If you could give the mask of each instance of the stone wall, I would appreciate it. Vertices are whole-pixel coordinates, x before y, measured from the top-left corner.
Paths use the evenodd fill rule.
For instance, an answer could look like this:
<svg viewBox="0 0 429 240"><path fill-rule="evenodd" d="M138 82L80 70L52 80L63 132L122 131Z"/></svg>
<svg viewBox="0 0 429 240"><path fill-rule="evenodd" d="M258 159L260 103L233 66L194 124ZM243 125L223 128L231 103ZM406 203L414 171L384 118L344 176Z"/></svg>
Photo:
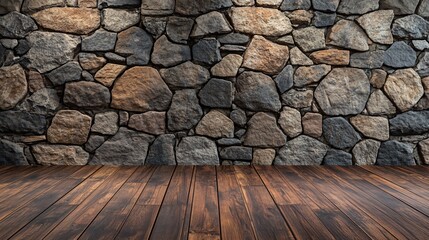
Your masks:
<svg viewBox="0 0 429 240"><path fill-rule="evenodd" d="M0 164L84 165L89 164L124 165L159 164L193 164L364 165L368 164L389 165L429 164L429 20L429 0L135 0L0 0Z"/></svg>

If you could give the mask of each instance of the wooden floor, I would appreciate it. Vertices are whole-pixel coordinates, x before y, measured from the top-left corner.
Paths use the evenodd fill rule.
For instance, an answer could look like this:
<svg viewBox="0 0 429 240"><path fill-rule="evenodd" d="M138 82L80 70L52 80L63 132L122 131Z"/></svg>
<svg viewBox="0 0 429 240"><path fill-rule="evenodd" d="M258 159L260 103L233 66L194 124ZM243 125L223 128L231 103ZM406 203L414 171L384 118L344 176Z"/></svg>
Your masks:
<svg viewBox="0 0 429 240"><path fill-rule="evenodd" d="M429 239L429 167L267 167L231 166L209 167L104 167L92 166L76 167L0 167L0 239L154 239L158 240L185 239L347 239Z"/></svg>

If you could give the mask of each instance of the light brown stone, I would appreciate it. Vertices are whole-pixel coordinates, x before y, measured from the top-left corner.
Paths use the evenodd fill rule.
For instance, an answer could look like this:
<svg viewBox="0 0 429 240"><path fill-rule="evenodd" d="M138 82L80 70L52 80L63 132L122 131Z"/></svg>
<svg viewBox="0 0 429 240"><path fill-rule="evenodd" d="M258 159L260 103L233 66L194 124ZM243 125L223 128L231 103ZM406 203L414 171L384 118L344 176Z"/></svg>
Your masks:
<svg viewBox="0 0 429 240"><path fill-rule="evenodd" d="M27 92L27 82L25 73L23 68L18 64L6 67L0 68L0 110L8 110L14 108L18 103L21 100L26 96Z"/></svg>
<svg viewBox="0 0 429 240"><path fill-rule="evenodd" d="M46 88L47 82L48 84L47 80L37 71L31 70L28 72L28 76L27 79L29 91L32 93L36 92L41 89Z"/></svg>
<svg viewBox="0 0 429 240"><path fill-rule="evenodd" d="M393 104L385 95L382 90L376 89L370 96L368 100L367 105L366 107L369 114L374 115L395 114L396 112L396 108Z"/></svg>
<svg viewBox="0 0 429 240"><path fill-rule="evenodd" d="M312 65L314 64L312 60L306 55L297 47L295 47L290 50L290 59L292 64L295 65L300 65L307 66Z"/></svg>
<svg viewBox="0 0 429 240"><path fill-rule="evenodd" d="M278 122L284 133L289 137L293 138L301 134L302 132L301 115L299 111L293 108L288 107L284 107L280 114L280 116Z"/></svg>
<svg viewBox="0 0 429 240"><path fill-rule="evenodd" d="M376 88L381 89L384 85L386 80L387 74L387 72L381 69L375 69L372 71L372 75L370 81L371 85Z"/></svg>
<svg viewBox="0 0 429 240"><path fill-rule="evenodd" d="M44 28L49 29L56 31L68 33L79 34L87 34L97 29L100 25L100 14L98 9L84 8L62 8L54 7L56 8L51 8L40 11L32 15L38 24Z"/></svg>
<svg viewBox="0 0 429 240"><path fill-rule="evenodd" d="M97 6L97 0L79 0L78 2L78 6L82 8L96 8Z"/></svg>
<svg viewBox="0 0 429 240"><path fill-rule="evenodd" d="M389 123L387 118L383 117L378 117L362 115L358 115L351 118L350 119L351 124L360 132L365 136L369 138L371 138L382 141L385 141L389 139Z"/></svg>
<svg viewBox="0 0 429 240"><path fill-rule="evenodd" d="M313 13L309 11L303 10L296 10L286 16L290 17L289 18L292 24L303 25L308 25L310 24L313 17Z"/></svg>
<svg viewBox="0 0 429 240"><path fill-rule="evenodd" d="M221 61L211 68L211 72L213 76L222 77L235 77L237 74L240 67L242 63L243 59L240 55L236 54L228 54L228 55L224 57Z"/></svg>
<svg viewBox="0 0 429 240"><path fill-rule="evenodd" d="M280 147L286 145L286 137L277 125L275 117L271 115L262 112L258 112L248 121L248 129L244 137L244 146L261 147Z"/></svg>
<svg viewBox="0 0 429 240"><path fill-rule="evenodd" d="M117 78L126 68L126 66L117 64L108 63L101 69L96 73L95 78L98 82L102 83L104 86L108 87L112 86L113 83Z"/></svg>
<svg viewBox="0 0 429 240"><path fill-rule="evenodd" d="M82 149L81 147L77 146L53 145L43 144L39 144L32 147L32 152L34 156L37 163L43 165L87 165L89 158L89 154Z"/></svg>
<svg viewBox="0 0 429 240"><path fill-rule="evenodd" d="M418 147L420 154L424 163L428 165L429 165L429 139L427 139L420 142L419 141Z"/></svg>
<svg viewBox="0 0 429 240"><path fill-rule="evenodd" d="M275 149L255 149L253 152L253 156L252 165L272 165L273 162L275 157L276 153Z"/></svg>
<svg viewBox="0 0 429 240"><path fill-rule="evenodd" d="M152 110L161 111L167 110L170 104L172 97L172 93L164 82L156 69L149 67L133 67L125 72L114 84L112 92L112 101L111 106L114 108L131 111L143 112Z"/></svg>
<svg viewBox="0 0 429 240"><path fill-rule="evenodd" d="M232 138L234 135L234 124L232 120L219 111L213 110L206 114L201 120L198 124L196 128L196 134L215 138Z"/></svg>
<svg viewBox="0 0 429 240"><path fill-rule="evenodd" d="M151 111L141 114L135 114L131 116L128 125L128 127L135 129L135 130L155 135L160 135L165 133L166 127L166 113L164 112L160 112Z"/></svg>
<svg viewBox="0 0 429 240"><path fill-rule="evenodd" d="M304 115L302 119L303 133L306 135L317 138L321 136L322 136L323 130L323 118L321 114L317 113L313 113L309 112Z"/></svg>
<svg viewBox="0 0 429 240"><path fill-rule="evenodd" d="M88 71L95 71L101 68L106 64L107 60L104 58L91 53L82 53L80 54L79 55L79 61L82 68Z"/></svg>
<svg viewBox="0 0 429 240"><path fill-rule="evenodd" d="M250 69L260 71L271 74L279 73L287 63L289 56L289 50L287 46L277 44L270 41L261 36L254 36L251 42L244 55L244 60L242 66Z"/></svg>
<svg viewBox="0 0 429 240"><path fill-rule="evenodd" d="M350 61L350 51L346 50L330 49L326 49L328 50L322 50L314 52L310 55L310 57L315 63L319 64L340 65L348 65Z"/></svg>
<svg viewBox="0 0 429 240"><path fill-rule="evenodd" d="M323 64L321 65L316 65L305 67L300 67L295 71L294 78L294 85L298 87L303 87L310 84L319 82L319 81L331 71L331 67L332 66Z"/></svg>
<svg viewBox="0 0 429 240"><path fill-rule="evenodd" d="M74 110L62 110L57 113L54 117L50 126L47 132L47 138L50 143L68 144L83 145L87 140L91 126L91 122L92 120L90 116L86 115Z"/></svg>

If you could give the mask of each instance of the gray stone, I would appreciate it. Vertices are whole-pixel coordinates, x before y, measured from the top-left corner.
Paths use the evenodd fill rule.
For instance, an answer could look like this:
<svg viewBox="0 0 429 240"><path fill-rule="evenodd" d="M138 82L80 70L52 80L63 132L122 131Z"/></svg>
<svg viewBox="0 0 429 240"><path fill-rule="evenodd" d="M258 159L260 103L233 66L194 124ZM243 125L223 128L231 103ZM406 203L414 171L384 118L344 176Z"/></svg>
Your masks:
<svg viewBox="0 0 429 240"><path fill-rule="evenodd" d="M370 94L370 84L368 78L363 70L354 68L338 68L332 70L321 82L315 91L314 95L322 110L329 115L348 115L357 114L363 111Z"/></svg>
<svg viewBox="0 0 429 240"><path fill-rule="evenodd" d="M383 44L393 44L393 37L391 31L391 25L394 18L394 12L391 10L381 10L370 13L366 14L358 18L357 21L360 25L366 32L372 41Z"/></svg>
<svg viewBox="0 0 429 240"><path fill-rule="evenodd" d="M341 150L331 149L329 149L326 154L324 158L323 165L327 165L346 166L350 166L353 164L352 159L352 155L349 153L345 152Z"/></svg>
<svg viewBox="0 0 429 240"><path fill-rule="evenodd" d="M246 125L247 121L247 117L245 111L244 111L240 109L236 109L236 110L231 111L230 116L231 120L236 124L243 127L244 126Z"/></svg>
<svg viewBox="0 0 429 240"><path fill-rule="evenodd" d="M115 112L105 112L103 113L99 113L95 115L94 122L91 128L91 131L107 135L115 135L119 128L118 125L119 115Z"/></svg>
<svg viewBox="0 0 429 240"><path fill-rule="evenodd" d="M312 0L313 8L317 10L323 11L334 12L336 11L339 4L340 0Z"/></svg>
<svg viewBox="0 0 429 240"><path fill-rule="evenodd" d="M429 139L425 139L425 140L420 141L418 145L418 149L421 157L424 163L427 165L429 164Z"/></svg>
<svg viewBox="0 0 429 240"><path fill-rule="evenodd" d="M429 76L429 52L427 51L420 55L419 61L416 67L416 70L420 76L424 77Z"/></svg>
<svg viewBox="0 0 429 240"><path fill-rule="evenodd" d="M29 68L33 68L37 70L41 73L45 73L58 67L73 59L78 45L80 44L80 37L60 33L48 32L43 32L37 31L29 34L26 38L32 47L25 56L26 60L30 63L26 66Z"/></svg>
<svg viewBox="0 0 429 240"><path fill-rule="evenodd" d="M323 159L327 152L329 148L327 145L313 138L303 135L302 135L286 143L284 147L280 149L277 156L274 161L274 165L318 165L322 164Z"/></svg>
<svg viewBox="0 0 429 240"><path fill-rule="evenodd" d="M307 66L312 65L314 64L312 60L306 55L297 47L295 47L290 50L290 56L291 64L294 65L300 65Z"/></svg>
<svg viewBox="0 0 429 240"><path fill-rule="evenodd" d="M196 134L205 136L213 138L232 138L234 135L234 125L233 121L223 114L223 113L216 110L212 110L203 117L196 127L195 132Z"/></svg>
<svg viewBox="0 0 429 240"><path fill-rule="evenodd" d="M5 133L12 133L35 134L42 134L46 131L47 127L47 121L45 116L41 114L37 114L33 113L18 111L3 111L0 115L0 132Z"/></svg>
<svg viewBox="0 0 429 240"><path fill-rule="evenodd" d="M43 0L45 1L37 0L24 0L24 2L22 6L22 11L26 13L31 12L35 12L46 8L57 7L65 7L64 0Z"/></svg>
<svg viewBox="0 0 429 240"><path fill-rule="evenodd" d="M90 135L90 136L84 147L86 151L92 153L104 143L106 139L104 136L96 135Z"/></svg>
<svg viewBox="0 0 429 240"><path fill-rule="evenodd" d="M240 55L236 54L229 54L224 57L223 57L221 61L211 68L211 72L213 76L220 77L235 77L237 74L241 65L242 65L243 59Z"/></svg>
<svg viewBox="0 0 429 240"><path fill-rule="evenodd" d="M165 133L166 129L165 124L166 126L166 116L165 112L164 112L149 111L141 114L134 114L130 117L128 125L131 128L140 131L153 135L160 135Z"/></svg>
<svg viewBox="0 0 429 240"><path fill-rule="evenodd" d="M380 0L380 9L393 9L396 15L400 15L413 14L415 11L419 2L419 0Z"/></svg>
<svg viewBox="0 0 429 240"><path fill-rule="evenodd" d="M404 38L415 38L413 39L425 38L428 36L429 32L429 22L420 16L415 14L401 18L397 19L396 19L393 24L392 28L392 32L395 37Z"/></svg>
<svg viewBox="0 0 429 240"><path fill-rule="evenodd" d="M325 42L325 38L324 29L320 29L313 27L308 27L302 29L294 30L292 33L294 39L298 46L306 52L309 52L317 50L323 49L326 47Z"/></svg>
<svg viewBox="0 0 429 240"><path fill-rule="evenodd" d="M167 22L168 17L143 17L142 19L142 23L146 31L147 31L152 34L155 39L159 38L164 32L166 28Z"/></svg>
<svg viewBox="0 0 429 240"><path fill-rule="evenodd" d="M360 51L369 51L368 38L366 34L357 24L352 21L346 20L340 20L333 26L327 39L327 44L328 44L344 48L349 49Z"/></svg>
<svg viewBox="0 0 429 240"><path fill-rule="evenodd" d="M219 0L215 1L209 0L176 0L175 11L180 14L187 15L198 15L209 12L215 10L231 7L233 4L231 0Z"/></svg>
<svg viewBox="0 0 429 240"><path fill-rule="evenodd" d="M281 103L276 88L274 81L268 76L261 73L253 72L244 72L237 78L236 87L236 91L234 103L243 108L248 109L252 111L270 111L277 112L281 107Z"/></svg>
<svg viewBox="0 0 429 240"><path fill-rule="evenodd" d="M395 114L396 112L396 108L393 104L386 96L383 92L382 90L376 89L370 96L367 103L367 107L366 107L369 113L369 114L374 115Z"/></svg>
<svg viewBox="0 0 429 240"><path fill-rule="evenodd" d="M0 4L0 15L6 14L10 12L17 11L19 12L21 8L23 1L24 0L3 0Z"/></svg>
<svg viewBox="0 0 429 240"><path fill-rule="evenodd" d="M21 146L15 143L8 141L9 140L0 139L0 166L5 165L28 165L24 152L24 148Z"/></svg>
<svg viewBox="0 0 429 240"><path fill-rule="evenodd" d="M113 7L111 8L120 7L140 7L141 3L141 0L98 0L98 6L100 9L102 8Z"/></svg>
<svg viewBox="0 0 429 240"><path fill-rule="evenodd" d="M93 158L89 163L91 165L143 165L145 161L148 150L149 145L154 141L154 137L146 134L127 129L122 127L113 137L105 142L97 149Z"/></svg>
<svg viewBox="0 0 429 240"><path fill-rule="evenodd" d="M128 56L127 60L127 64L132 65L145 65L149 63L150 55L152 49L153 43L151 36L139 27L132 27L118 34L118 39L116 44L115 51L120 54L124 54Z"/></svg>
<svg viewBox="0 0 429 240"><path fill-rule="evenodd" d="M238 33L232 33L225 35L218 38L218 41L223 44L246 44L249 42L250 38L246 35Z"/></svg>
<svg viewBox="0 0 429 240"><path fill-rule="evenodd" d="M26 77L24 69L18 64L6 67L0 68L0 110L6 110L13 109L26 95L28 90L28 86Z"/></svg>
<svg viewBox="0 0 429 240"><path fill-rule="evenodd" d="M229 44L221 46L220 50L227 52L242 52L246 51L247 47L243 46L235 45L230 45Z"/></svg>
<svg viewBox="0 0 429 240"><path fill-rule="evenodd" d="M117 33L109 32L103 29L100 29L96 31L96 32L89 36L85 37L82 38L82 42L81 49L82 51L91 52L112 51L114 50L116 42L117 37Z"/></svg>
<svg viewBox="0 0 429 240"><path fill-rule="evenodd" d="M378 165L416 165L413 154L413 149L409 144L399 142L395 140L390 140L392 141L383 142L380 147L376 163Z"/></svg>
<svg viewBox="0 0 429 240"><path fill-rule="evenodd" d="M429 49L429 42L425 40L413 40L412 43L415 49L420 50L418 51L422 51L428 49Z"/></svg>
<svg viewBox="0 0 429 240"><path fill-rule="evenodd" d="M353 157L354 161L356 165L373 165L375 164L377 159L378 153L381 143L375 140L369 139L362 141L355 145L356 146L352 149Z"/></svg>
<svg viewBox="0 0 429 240"><path fill-rule="evenodd" d="M214 38L205 38L207 39L202 39L197 42L197 43L193 45L192 49L192 53L193 59L195 62L208 65L212 65L218 62L222 59L222 57L220 53L220 43Z"/></svg>
<svg viewBox="0 0 429 240"><path fill-rule="evenodd" d="M240 139L232 138L221 138L216 141L217 144L222 146L226 146L241 145L241 141Z"/></svg>
<svg viewBox="0 0 429 240"><path fill-rule="evenodd" d="M173 13L174 11L175 4L175 0L142 0L141 11L142 15L168 15Z"/></svg>
<svg viewBox="0 0 429 240"><path fill-rule="evenodd" d="M196 24L195 25L191 35L193 37L199 37L212 34L220 34L227 33L232 31L231 27L223 14L219 12L214 11L200 16L195 19Z"/></svg>
<svg viewBox="0 0 429 240"><path fill-rule="evenodd" d="M261 148L270 147L280 147L285 145L286 141L286 137L277 125L276 120L274 116L262 112L258 112L249 120L248 125L248 129L244 137L244 145L254 147L263 147Z"/></svg>
<svg viewBox="0 0 429 240"><path fill-rule="evenodd" d="M171 106L167 113L168 125L168 129L171 131L175 131L188 130L194 127L198 123L202 116L203 112L199 103L197 95L195 90L191 89L185 89L176 91L173 97Z"/></svg>
<svg viewBox="0 0 429 240"><path fill-rule="evenodd" d="M171 89L186 88L197 88L204 84L209 80L210 76L209 71L205 68L189 61L174 67L166 69L161 69L160 74L166 83Z"/></svg>
<svg viewBox="0 0 429 240"><path fill-rule="evenodd" d="M280 93L282 94L291 88L293 88L292 87L294 83L294 70L292 66L291 65L287 65L274 79L274 80Z"/></svg>
<svg viewBox="0 0 429 240"><path fill-rule="evenodd" d="M16 39L1 39L0 42L3 46L9 49L14 49L18 44L18 40Z"/></svg>
<svg viewBox="0 0 429 240"><path fill-rule="evenodd" d="M139 23L140 19L140 11L137 9L118 9L108 8L102 10L102 21L101 23L104 29L114 32L120 32L126 29Z"/></svg>
<svg viewBox="0 0 429 240"><path fill-rule="evenodd" d="M29 97L24 100L17 108L19 110L38 114L49 115L53 115L57 109L61 106L60 99L57 94L56 90L52 89L48 89L44 88L34 93Z"/></svg>
<svg viewBox="0 0 429 240"><path fill-rule="evenodd" d="M429 111L428 110L424 111L410 111L405 113L399 114L395 117L389 120L390 128L390 134L395 136L406 135L415 135L422 134L429 131Z"/></svg>
<svg viewBox="0 0 429 240"><path fill-rule="evenodd" d="M379 1L377 0L362 0L358 1L354 0L342 0L339 5L338 8L337 12L344 14L352 15L355 14L363 14L372 11L377 10L379 7Z"/></svg>
<svg viewBox="0 0 429 240"><path fill-rule="evenodd" d="M219 165L219 158L216 145L214 142L205 137L195 136L191 137L184 137L180 142L177 147L176 152L176 157L178 165Z"/></svg>
<svg viewBox="0 0 429 240"><path fill-rule="evenodd" d="M233 98L233 84L229 81L213 78L201 89L198 95L200 99L202 105L215 108L230 108L232 104Z"/></svg>
<svg viewBox="0 0 429 240"><path fill-rule="evenodd" d="M382 50L374 50L376 51L371 51L359 53L354 53L351 55L350 62L350 66L358 68L373 69L377 68L381 68L384 62L384 53L386 53Z"/></svg>
<svg viewBox="0 0 429 240"><path fill-rule="evenodd" d="M168 22L166 26L166 33L169 38L173 41L177 43L181 43L186 44L188 40L194 24L194 20L190 18L172 16L168 18Z"/></svg>
<svg viewBox="0 0 429 240"><path fill-rule="evenodd" d="M108 60L115 63L126 64L126 58L123 57L117 54L113 53L109 53L111 52L104 54L104 57Z"/></svg>
<svg viewBox="0 0 429 240"><path fill-rule="evenodd" d="M219 154L221 159L230 160L252 161L252 148L248 147L234 146L230 146L232 147L227 147L222 149Z"/></svg>
<svg viewBox="0 0 429 240"><path fill-rule="evenodd" d="M18 12L11 12L6 15L2 16L0 16L0 36L4 37L5 38L23 38L32 31L37 30L38 28L36 24L33 20L33 19L25 15Z"/></svg>
<svg viewBox="0 0 429 240"><path fill-rule="evenodd" d="M281 5L280 8L282 11L289 11L301 9L307 10L311 8L311 0L284 0Z"/></svg>
<svg viewBox="0 0 429 240"><path fill-rule="evenodd" d="M82 69L77 61L71 61L54 70L45 75L52 82L54 86L58 86L63 85L68 82L76 81L81 79L82 71Z"/></svg>
<svg viewBox="0 0 429 240"><path fill-rule="evenodd" d="M358 142L362 139L360 136L354 129L347 120L341 117L334 117L332 118L328 118L323 121L323 135L330 145L336 148L343 149L350 148L354 146Z"/></svg>
<svg viewBox="0 0 429 240"><path fill-rule="evenodd" d="M18 46L14 49L16 54L21 56L22 55L26 54L30 49L31 47L29 42L25 39L22 39L18 40ZM0 61L2 61L1 57L0 56ZM1 54L1 50L0 52Z"/></svg>
<svg viewBox="0 0 429 240"><path fill-rule="evenodd" d="M32 146L32 152L34 156L37 163L41 165L86 165L89 158L89 154L82 149L81 147L77 146L55 145L40 144Z"/></svg>
<svg viewBox="0 0 429 240"><path fill-rule="evenodd" d="M334 13L327 13L316 11L314 14L313 20L312 24L316 27L326 27L331 26L335 24L336 14Z"/></svg>
<svg viewBox="0 0 429 240"><path fill-rule="evenodd" d="M429 1L427 0L422 0L420 4L417 12L420 16L425 17L429 17Z"/></svg>
<svg viewBox="0 0 429 240"><path fill-rule="evenodd" d="M151 145L146 161L145 165L176 165L175 154L175 149L174 151L176 139L174 134L165 134L156 138L152 145Z"/></svg>
<svg viewBox="0 0 429 240"><path fill-rule="evenodd" d="M313 101L313 91L309 89L307 90L305 90L305 89L301 90L292 89L281 95L282 100L282 104L288 106L295 108L306 108L311 106Z"/></svg>
<svg viewBox="0 0 429 240"><path fill-rule="evenodd" d="M156 41L154 45L154 49L152 53L152 60L151 58L152 63L166 67L172 66L191 60L191 52L189 46L185 45L176 44L169 41L167 37L163 35Z"/></svg>
<svg viewBox="0 0 429 240"><path fill-rule="evenodd" d="M317 83L331 71L331 66L322 64L323 65L317 65L306 67L300 67L295 71L294 78L294 85L297 87L303 87L310 84Z"/></svg>
<svg viewBox="0 0 429 240"><path fill-rule="evenodd" d="M302 132L301 115L299 111L293 108L285 107L284 107L282 111L280 112L280 116L278 120L278 124L279 124L283 131L288 137L293 138L301 134Z"/></svg>
<svg viewBox="0 0 429 240"><path fill-rule="evenodd" d="M108 107L111 99L110 92L108 88L98 83L83 81L77 82L67 83L65 87L64 96L63 100L65 104L85 108L94 108L99 107L103 108Z"/></svg>

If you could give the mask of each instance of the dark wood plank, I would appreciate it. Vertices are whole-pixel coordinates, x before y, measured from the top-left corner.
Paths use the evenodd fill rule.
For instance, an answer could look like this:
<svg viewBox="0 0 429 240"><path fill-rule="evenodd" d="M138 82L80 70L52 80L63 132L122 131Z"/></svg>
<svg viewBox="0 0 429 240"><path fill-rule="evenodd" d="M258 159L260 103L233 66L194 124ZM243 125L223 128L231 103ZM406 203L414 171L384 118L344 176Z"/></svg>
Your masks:
<svg viewBox="0 0 429 240"><path fill-rule="evenodd" d="M426 178L426 179L429 178L429 168L424 166L405 166L402 168L406 168L414 172L415 173L420 175Z"/></svg>
<svg viewBox="0 0 429 240"><path fill-rule="evenodd" d="M193 167L189 166L177 166L167 190L166 194L153 228L150 238L155 240L162 239L181 239L185 218L189 192L193 175Z"/></svg>
<svg viewBox="0 0 429 240"><path fill-rule="evenodd" d="M217 178L219 202L221 231L221 239L226 240L256 239L250 218L245 206L245 201L236 177L234 169L232 166L219 166L217 169Z"/></svg>
<svg viewBox="0 0 429 240"><path fill-rule="evenodd" d="M219 207L218 202L216 172L215 166L203 166L201 167L196 167L195 188L194 190L196 194L194 195L192 207L192 213L190 221L189 234L189 240L200 239L220 239Z"/></svg>
<svg viewBox="0 0 429 240"><path fill-rule="evenodd" d="M194 198L195 189L196 175L196 167L194 167L193 177L192 177L190 189L188 197L188 199L185 216L184 223L184 225L182 229L181 239L183 240L187 240L189 239L189 235L190 225L192 213L192 209Z"/></svg>
<svg viewBox="0 0 429 240"><path fill-rule="evenodd" d="M117 239L149 239L150 234L154 224L166 192L174 171L176 167L170 166L163 166L156 169L146 185L136 204L130 213L116 238Z"/></svg>

